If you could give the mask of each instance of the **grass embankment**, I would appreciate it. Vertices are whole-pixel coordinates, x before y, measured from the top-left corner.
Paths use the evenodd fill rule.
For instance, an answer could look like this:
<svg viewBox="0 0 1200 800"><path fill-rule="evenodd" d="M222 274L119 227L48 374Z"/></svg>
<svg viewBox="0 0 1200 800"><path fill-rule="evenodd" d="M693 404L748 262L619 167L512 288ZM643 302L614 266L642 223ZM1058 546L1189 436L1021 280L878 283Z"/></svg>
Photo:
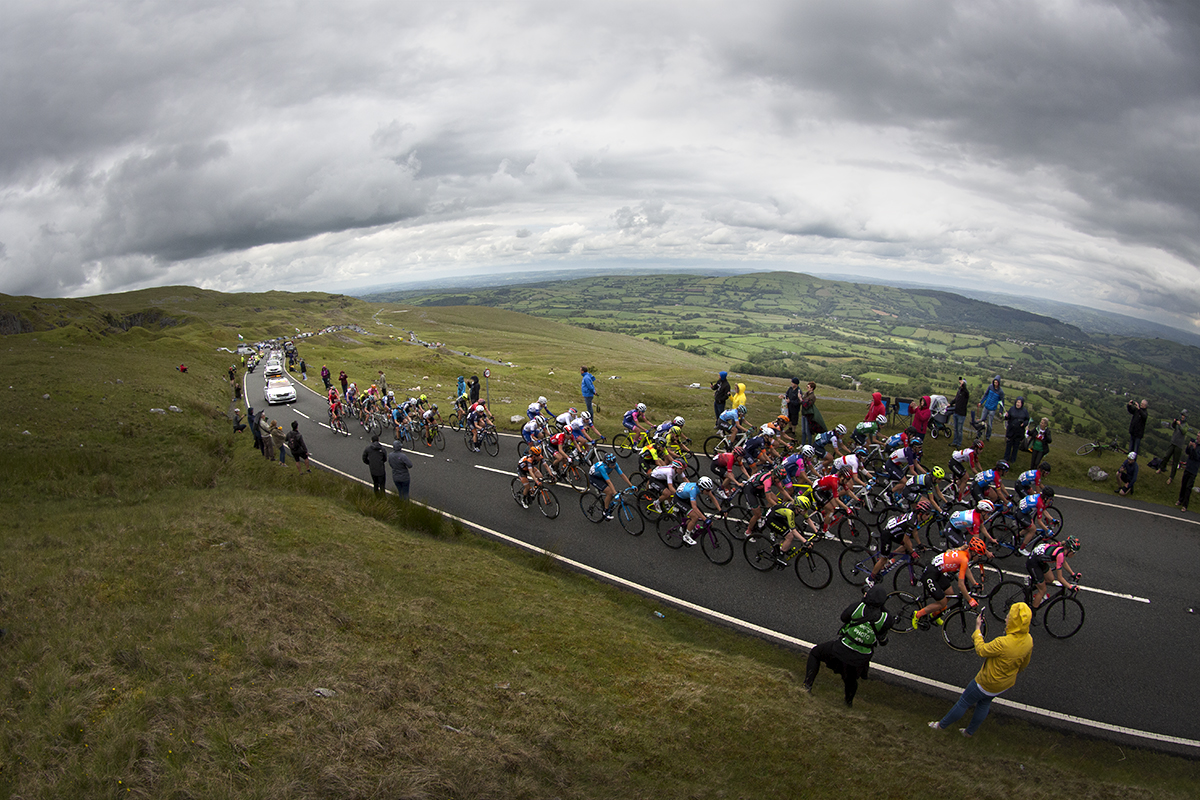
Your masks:
<svg viewBox="0 0 1200 800"><path fill-rule="evenodd" d="M800 657L670 611L658 620L650 603L555 568L552 562L502 548L320 472L302 476L264 461L225 421L224 354L212 354L203 324L165 336L142 333L91 338L69 330L7 338L0 365L13 384L0 473L8 556L0 621L10 632L0 643L0 797L760 797L790 795L839 798L852 791L895 797L1189 797L1199 776L1193 763L1049 732L995 716L974 741L930 734L924 723L946 710L946 703L869 681L852 712L841 707L839 682L826 672L812 698L799 692ZM173 405L182 413L147 414L147 408ZM192 365L188 376L172 370L180 360Z"/></svg>

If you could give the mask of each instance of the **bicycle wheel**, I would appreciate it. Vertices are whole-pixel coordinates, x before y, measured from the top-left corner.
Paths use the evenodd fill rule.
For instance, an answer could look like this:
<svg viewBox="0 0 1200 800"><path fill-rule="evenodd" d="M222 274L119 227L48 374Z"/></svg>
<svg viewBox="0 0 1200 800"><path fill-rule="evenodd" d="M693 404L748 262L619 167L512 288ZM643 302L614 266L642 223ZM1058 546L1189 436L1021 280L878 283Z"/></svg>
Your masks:
<svg viewBox="0 0 1200 800"><path fill-rule="evenodd" d="M618 433L613 440L613 448L617 455L622 458L627 458L633 454L634 450L632 439L628 433Z"/></svg>
<svg viewBox="0 0 1200 800"><path fill-rule="evenodd" d="M921 529L921 540L930 547L938 551L945 551L947 544L943 532L941 521L937 516L933 516Z"/></svg>
<svg viewBox="0 0 1200 800"><path fill-rule="evenodd" d="M774 569L777 565L773 542L766 536L753 536L743 541L743 553L746 560L756 571L769 571Z"/></svg>
<svg viewBox="0 0 1200 800"><path fill-rule="evenodd" d="M894 591L888 595L884 609L896 614L896 623L890 631L890 635L903 635L913 631L911 624L914 613L923 605L916 595L905 591Z"/></svg>
<svg viewBox="0 0 1200 800"><path fill-rule="evenodd" d="M565 482L577 491L582 491L588 488L589 484L586 472L579 466L575 464L570 464L562 475L561 482Z"/></svg>
<svg viewBox="0 0 1200 800"><path fill-rule="evenodd" d="M700 537L700 543L703 551L710 562L719 565L727 565L733 558L733 543L728 535L711 521L702 526L703 530L698 529L696 535Z"/></svg>
<svg viewBox="0 0 1200 800"><path fill-rule="evenodd" d="M645 521L634 506L623 499L618 502L617 511L617 518L624 530L629 534L633 536L640 536L644 531Z"/></svg>
<svg viewBox="0 0 1200 800"><path fill-rule="evenodd" d="M517 453L519 458L523 458L528 454L528 450L530 445L522 438L517 444Z"/></svg>
<svg viewBox="0 0 1200 800"><path fill-rule="evenodd" d="M893 590L898 591L904 591L915 594L920 591L920 587L923 568L920 563L897 565L893 570Z"/></svg>
<svg viewBox="0 0 1200 800"><path fill-rule="evenodd" d="M445 437L441 429L439 427L435 433L433 439L433 445L440 451L444 451L445 447Z"/></svg>
<svg viewBox="0 0 1200 800"><path fill-rule="evenodd" d="M694 480L698 479L699 471L699 461L697 457L694 453L689 452L683 459L685 464L685 474L690 480Z"/></svg>
<svg viewBox="0 0 1200 800"><path fill-rule="evenodd" d="M1063 523L1063 514L1056 506L1050 505L1045 508L1043 514L1043 518L1055 538L1061 534Z"/></svg>
<svg viewBox="0 0 1200 800"><path fill-rule="evenodd" d="M866 548L859 545L848 545L842 552L838 560L839 571L844 580L851 585L860 587L865 585L866 578L870 575L874 564L874 558Z"/></svg>
<svg viewBox="0 0 1200 800"><path fill-rule="evenodd" d="M659 518L656 524L657 532L660 539L665 545L672 549L680 549L683 545L684 522L673 515L664 515Z"/></svg>
<svg viewBox="0 0 1200 800"><path fill-rule="evenodd" d="M461 429L462 423L457 413L452 412L452 413L448 415L446 422L447 426L452 430L457 431Z"/></svg>
<svg viewBox="0 0 1200 800"><path fill-rule="evenodd" d="M1095 443L1087 443L1080 446L1077 450L1077 455L1086 455L1092 452L1096 447Z"/></svg>
<svg viewBox="0 0 1200 800"><path fill-rule="evenodd" d="M845 546L858 545L865 547L869 546L870 538L870 530L866 523L856 515L851 515L840 520L834 532Z"/></svg>
<svg viewBox="0 0 1200 800"><path fill-rule="evenodd" d="M832 580L832 568L827 558L821 554L809 548L794 557L795 571L798 578L804 585L813 590L820 590L826 588Z"/></svg>
<svg viewBox="0 0 1200 800"><path fill-rule="evenodd" d="M703 446L703 451L707 457L711 458L718 453L723 451L721 444L724 438L722 435L712 435L705 440Z"/></svg>
<svg viewBox="0 0 1200 800"><path fill-rule="evenodd" d="M965 652L974 650L973 634L975 630L977 619L983 619L982 632L986 635L987 622L986 615L981 618L977 610L960 607L948 612L944 617L942 628L942 635L948 646L957 651Z"/></svg>
<svg viewBox="0 0 1200 800"><path fill-rule="evenodd" d="M557 498L549 488L545 487L541 487L535 493L536 498L539 509L544 516L549 519L555 519L559 514L560 508Z"/></svg>
<svg viewBox="0 0 1200 800"><path fill-rule="evenodd" d="M514 477L511 482L510 486L513 498L518 504L520 503L523 495L523 485L519 477Z"/></svg>
<svg viewBox="0 0 1200 800"><path fill-rule="evenodd" d="M1023 582L1015 580L1004 580L991 589L988 596L987 605L990 615L999 622L1005 622L1010 609L1013 604L1019 602L1030 603L1030 598L1026 586Z"/></svg>
<svg viewBox="0 0 1200 800"><path fill-rule="evenodd" d="M659 492L649 489L644 489L636 494L636 504L640 515L648 522L656 522L662 517L662 512L655 509L654 504L659 497Z"/></svg>
<svg viewBox="0 0 1200 800"><path fill-rule="evenodd" d="M998 558L1007 558L1017 552L1020 546L1020 533L1016 531L1010 522L1005 519L1000 519L993 523L989 530L992 537L996 539L999 545L990 547Z"/></svg>
<svg viewBox="0 0 1200 800"><path fill-rule="evenodd" d="M1072 596L1066 595L1061 595L1044 604L1043 617L1043 623L1047 633L1058 639L1064 639L1069 638L1078 632L1084 623L1085 611L1079 600Z"/></svg>
<svg viewBox="0 0 1200 800"><path fill-rule="evenodd" d="M746 532L749 516L747 512L739 506L731 506L720 516L725 529L732 539L743 542L746 538Z"/></svg>
<svg viewBox="0 0 1200 800"><path fill-rule="evenodd" d="M481 436L481 442L483 449L487 452L489 456L496 457L499 452L499 443L497 433L492 430L487 430Z"/></svg>
<svg viewBox="0 0 1200 800"><path fill-rule="evenodd" d="M579 496L579 502L581 510L586 518L593 523L599 523L603 521L604 517L604 500L602 496L593 489L590 489Z"/></svg>

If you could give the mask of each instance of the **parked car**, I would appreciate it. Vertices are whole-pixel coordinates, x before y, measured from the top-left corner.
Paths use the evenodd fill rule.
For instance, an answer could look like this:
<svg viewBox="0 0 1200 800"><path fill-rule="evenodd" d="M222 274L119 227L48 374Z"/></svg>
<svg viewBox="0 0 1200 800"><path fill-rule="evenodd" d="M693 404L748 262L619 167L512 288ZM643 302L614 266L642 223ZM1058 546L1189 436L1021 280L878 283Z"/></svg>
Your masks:
<svg viewBox="0 0 1200 800"><path fill-rule="evenodd" d="M292 384L285 378L274 378L267 381L264 388L264 398L269 405L295 402L297 398L296 391Z"/></svg>

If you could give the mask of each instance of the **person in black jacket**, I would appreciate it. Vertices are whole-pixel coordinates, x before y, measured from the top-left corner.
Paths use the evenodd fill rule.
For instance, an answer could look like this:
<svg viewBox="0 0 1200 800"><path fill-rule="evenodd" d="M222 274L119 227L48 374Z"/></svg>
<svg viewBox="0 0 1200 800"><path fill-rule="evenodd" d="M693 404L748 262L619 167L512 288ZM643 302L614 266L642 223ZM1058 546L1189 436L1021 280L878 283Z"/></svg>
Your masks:
<svg viewBox="0 0 1200 800"><path fill-rule="evenodd" d="M371 444L363 451L362 458L363 463L368 465L374 485L375 494L383 493L386 479L386 468L388 461L388 453L379 442L378 434L371 437Z"/></svg>
<svg viewBox="0 0 1200 800"><path fill-rule="evenodd" d="M951 404L954 418L954 436L951 449L960 449L962 445L963 426L965 422L969 407L969 392L965 378L960 377L957 392Z"/></svg>
<svg viewBox="0 0 1200 800"><path fill-rule="evenodd" d="M1186 460L1180 484L1180 493L1176 505L1180 506L1185 513L1188 509L1188 502L1193 493L1193 487L1200 469L1200 433L1198 433L1194 441L1188 444L1185 449Z"/></svg>
<svg viewBox="0 0 1200 800"><path fill-rule="evenodd" d="M1140 453L1140 445L1144 435L1148 417L1148 402L1145 398L1139 402L1131 400L1127 403L1127 411L1131 414L1130 435L1131 439L1130 450L1135 453Z"/></svg>
<svg viewBox="0 0 1200 800"><path fill-rule="evenodd" d="M726 409L726 405L731 392L731 388L728 382L727 377L728 373L725 371L720 371L718 380L710 385L714 393L714 407L715 417L719 418L721 413Z"/></svg>
<svg viewBox="0 0 1200 800"><path fill-rule="evenodd" d="M868 669L875 645L887 645L887 636L895 621L893 615L886 610L887 589L882 586L876 586L867 591L863 601L851 604L841 615L842 626L836 639L815 645L809 655L803 689L810 693L822 661L843 678L845 703L849 708L857 691L858 680L867 678Z"/></svg>
<svg viewBox="0 0 1200 800"><path fill-rule="evenodd" d="M479 400L480 390L480 382L477 375L472 375L467 384L469 391L469 399L472 404Z"/></svg>
<svg viewBox="0 0 1200 800"><path fill-rule="evenodd" d="M1004 459L1011 464L1015 464L1022 445L1026 436L1026 430L1030 421L1030 415L1028 410L1025 406L1025 397L1017 397L1012 408L1006 411L1004 417L1006 424L1006 443Z"/></svg>

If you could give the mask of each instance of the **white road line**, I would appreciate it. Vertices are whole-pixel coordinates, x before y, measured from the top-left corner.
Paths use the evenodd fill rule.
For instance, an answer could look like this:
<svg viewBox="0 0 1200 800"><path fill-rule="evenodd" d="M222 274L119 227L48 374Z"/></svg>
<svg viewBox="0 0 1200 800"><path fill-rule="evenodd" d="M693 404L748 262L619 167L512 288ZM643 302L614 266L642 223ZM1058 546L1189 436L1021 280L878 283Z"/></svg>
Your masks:
<svg viewBox="0 0 1200 800"><path fill-rule="evenodd" d="M517 473L480 465L472 465L477 469L484 470L508 476L516 477Z"/></svg>
<svg viewBox="0 0 1200 800"><path fill-rule="evenodd" d="M581 572L737 629L779 642L801 650L812 649L814 643L780 633L678 598L548 551L469 520L418 502L417 504L520 548L565 564ZM1168 744L1200 749L1200 741L1116 725L1012 701L998 696L994 701L994 705L1011 708L1033 715L1068 723L1082 727ZM931 688L940 690L955 698L961 691L959 687L872 661L872 669ZM321 467L367 486L371 483L314 460ZM499 472L493 469L476 465L476 468Z"/></svg>
<svg viewBox="0 0 1200 800"><path fill-rule="evenodd" d="M1134 508L1106 502L1070 496L1056 492L1055 500L1062 498L1095 505L1150 515L1184 523L1200 525L1200 519L1169 514Z"/></svg>
<svg viewBox="0 0 1200 800"><path fill-rule="evenodd" d="M1150 599L1128 594L1110 591L1081 585L1079 587L1080 591L1085 591L1147 604L1151 603ZM1018 579L1024 579L1028 578L1027 573L1015 572L1004 570L998 570L1002 575L1012 577ZM1057 582L1051 582L1052 585L1057 586Z"/></svg>
<svg viewBox="0 0 1200 800"><path fill-rule="evenodd" d="M311 417L304 413L293 407L292 410L295 413L311 421Z"/></svg>

